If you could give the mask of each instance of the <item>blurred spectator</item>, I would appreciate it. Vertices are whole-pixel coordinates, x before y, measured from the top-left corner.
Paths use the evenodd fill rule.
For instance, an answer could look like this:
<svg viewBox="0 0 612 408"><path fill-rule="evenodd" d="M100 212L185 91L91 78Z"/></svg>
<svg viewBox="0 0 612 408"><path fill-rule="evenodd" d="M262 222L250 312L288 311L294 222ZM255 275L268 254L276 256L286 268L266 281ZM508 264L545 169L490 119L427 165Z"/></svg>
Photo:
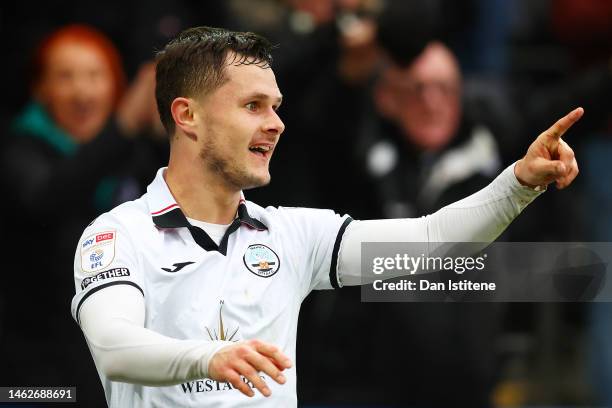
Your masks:
<svg viewBox="0 0 612 408"><path fill-rule="evenodd" d="M371 139L373 144L367 143L362 154L364 167L370 178L375 180L380 190L378 208L382 209L382 216L392 218L421 215L460 198L498 173L501 162L495 139L486 127L465 116L462 107L462 82L458 63L450 50L440 43L429 44L418 58L407 68L391 66L385 70L375 90L375 102L378 112L391 123L382 124L383 130ZM387 183L398 184L396 188L384 187Z"/></svg>
<svg viewBox="0 0 612 408"><path fill-rule="evenodd" d="M97 28L109 36L122 55L128 78L135 77L141 64L152 59L154 52L185 28L202 25L221 26L232 26L226 14L226 0L174 0L170 2L162 0L107 0L103 2L74 0L48 0L34 8L28 2L4 2L0 7L0 35L6 38L11 38L11 45L4 50L3 58L12 63L3 65L0 69L4 78L11 78L13 83L3 85L3 97L0 101L0 125L18 113L18 109L25 104L29 96L22 84L28 81L29 67L28 62L23 56L23 50L32 50L44 35L60 27L78 22Z"/></svg>
<svg viewBox="0 0 612 408"><path fill-rule="evenodd" d="M487 124L469 116L472 110L464 107L462 96L463 83L458 63L451 51L441 43L432 41L408 67L389 62L383 70L372 91L372 111L361 116L361 120L354 122L353 134L357 137L350 142L351 149L346 153L354 158L353 185L345 189L329 188L325 193L332 207L348 211L362 218L384 217L388 218L413 217L434 211L442 206L458 199L486 184L499 171L502 161L495 137ZM361 195L365 188L368 194ZM348 202L352 208L345 208Z"/></svg>
<svg viewBox="0 0 612 408"><path fill-rule="evenodd" d="M382 70L370 94L371 110L351 112L352 128L339 132L343 142L320 161L325 173L334 173L333 180L320 182L325 188L326 205L359 218L385 218L416 217L432 212L485 186L501 169L501 158L495 136L485 122L472 118L464 107L462 76L455 55L441 42L431 42L406 66L390 61ZM324 327L314 320L302 329L309 343L325 356L318 366L311 368L316 372L329 372L342 379L339 387L330 388L312 372L304 375L316 379L308 388L317 389L317 395L310 396L314 402L398 404L402 406L458 406L485 407L490 405L490 396L497 372L495 346L501 320L500 305L429 303L397 303L369 304L359 303L359 288L342 288L324 310L325 295L315 298L321 314L326 313L325 323L337 328L333 339L317 337ZM360 355L360 359L342 358L349 355ZM335 163L343 164L330 170ZM356 100L350 106L359 107Z"/></svg>
<svg viewBox="0 0 612 408"><path fill-rule="evenodd" d="M483 85L486 81L461 82L457 75L457 62L445 63L442 52L433 53L431 45L407 68L399 68L397 54L385 46L396 62L384 70L374 88L373 115L356 110L351 115L352 127L339 132L344 139L324 162L342 163L340 183L326 184L322 177L328 203L323 204L360 218L418 216L431 212L476 190L498 171L496 167L518 158L517 147L524 149L525 137L535 134L545 128L543 122L574 106L584 106L589 116L571 136L576 141L590 129L596 128L609 117L612 72L608 61L550 86L538 86L530 81L530 86L516 86L511 90ZM376 394L395 403L432 406L486 406L497 374L497 352L495 344L505 319L513 318L513 329L531 329L535 336L534 351L546 357L560 347L545 340L563 338L563 334L542 333L541 327L551 327L540 320L534 322L535 310L511 307L511 316L500 312L506 305L442 304L394 304L353 306L359 294L344 290L327 322L343 322L342 330L351 334L363 327L374 333L388 333L392 340L385 338L386 349L410 349L409 355L393 354L399 361L385 361L388 365L419 367L417 379L405 373L395 373L420 392L394 396L387 389L401 389L401 385L386 377L387 387L381 386ZM577 187L557 195L546 195L505 233L505 237L515 240L568 240L572 237L584 237L579 215L583 198ZM552 390L547 395L556 395L550 386L555 374L547 366L545 387ZM376 378L347 378L347 388L359 380L372 385ZM430 384L453 384L440 396ZM380 372L386 367L378 358L369 372ZM367 348L357 348L346 352L367 355ZM578 220L570 226L557 222L563 218ZM460 382L451 378L457 373L463 373ZM410 328L398 329L400 322ZM355 108L359 104L354 100L350 106ZM346 135L358 135L349 141ZM558 381L555 390L563 388ZM424 322L427 326L414 329ZM395 327L392 334L386 330ZM376 343L368 345L375 350ZM471 88L475 82L479 89Z"/></svg>
<svg viewBox="0 0 612 408"><path fill-rule="evenodd" d="M1 350L5 364L1 375L3 384L42 385L78 385L80 401L88 406L103 406L104 399L86 349L83 345L77 325L71 320L69 300L73 295L72 266L74 246L83 228L100 213L124 201L141 196L148 177L161 160L149 139L135 138L139 134L156 127L157 116L154 100L154 68L146 65L124 95L125 80L119 55L114 46L103 34L87 26L73 25L59 29L45 38L36 51L33 64L32 101L13 122L2 152L2 181L9 197L5 214L12 214L6 221L12 236L8 244L12 274L6 280L7 313ZM16 288L27 290L29 301Z"/></svg>

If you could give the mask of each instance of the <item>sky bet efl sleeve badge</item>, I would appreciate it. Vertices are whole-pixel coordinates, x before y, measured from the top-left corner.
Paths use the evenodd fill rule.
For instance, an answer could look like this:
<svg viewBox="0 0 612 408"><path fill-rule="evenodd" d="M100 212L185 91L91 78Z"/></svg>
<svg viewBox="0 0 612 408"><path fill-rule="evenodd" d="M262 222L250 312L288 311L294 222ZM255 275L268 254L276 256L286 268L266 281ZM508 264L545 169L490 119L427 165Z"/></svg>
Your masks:
<svg viewBox="0 0 612 408"><path fill-rule="evenodd" d="M86 273L91 273L99 271L110 265L114 258L115 254L115 247L116 231L110 230L91 235L82 240L80 249L81 253L81 269Z"/></svg>
<svg viewBox="0 0 612 408"><path fill-rule="evenodd" d="M258 276L266 278L274 275L279 269L280 265L280 261L277 255L273 250L262 244L253 244L248 247L243 258L245 265L249 271Z"/></svg>

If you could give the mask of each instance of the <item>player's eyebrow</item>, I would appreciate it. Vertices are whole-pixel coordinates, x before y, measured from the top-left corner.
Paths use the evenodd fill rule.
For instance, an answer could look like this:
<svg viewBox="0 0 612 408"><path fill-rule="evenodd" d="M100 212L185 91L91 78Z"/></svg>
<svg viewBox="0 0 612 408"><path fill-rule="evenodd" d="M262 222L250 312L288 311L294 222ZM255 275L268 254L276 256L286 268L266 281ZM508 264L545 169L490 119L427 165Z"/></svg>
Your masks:
<svg viewBox="0 0 612 408"><path fill-rule="evenodd" d="M277 106L281 105L283 100L283 96L281 95L275 98L267 94L259 92L252 94L245 98L245 99L249 99L266 100L271 99L276 101Z"/></svg>

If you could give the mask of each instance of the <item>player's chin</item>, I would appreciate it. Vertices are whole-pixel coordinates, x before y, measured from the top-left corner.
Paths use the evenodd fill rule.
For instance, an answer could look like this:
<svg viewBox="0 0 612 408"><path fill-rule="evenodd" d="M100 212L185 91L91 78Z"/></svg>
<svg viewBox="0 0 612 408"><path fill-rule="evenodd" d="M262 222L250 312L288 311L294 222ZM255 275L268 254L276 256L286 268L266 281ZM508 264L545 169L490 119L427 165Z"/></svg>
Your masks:
<svg viewBox="0 0 612 408"><path fill-rule="evenodd" d="M268 185L271 181L270 173L266 171L259 174L252 174L248 181L245 182L243 188L244 190L251 189Z"/></svg>

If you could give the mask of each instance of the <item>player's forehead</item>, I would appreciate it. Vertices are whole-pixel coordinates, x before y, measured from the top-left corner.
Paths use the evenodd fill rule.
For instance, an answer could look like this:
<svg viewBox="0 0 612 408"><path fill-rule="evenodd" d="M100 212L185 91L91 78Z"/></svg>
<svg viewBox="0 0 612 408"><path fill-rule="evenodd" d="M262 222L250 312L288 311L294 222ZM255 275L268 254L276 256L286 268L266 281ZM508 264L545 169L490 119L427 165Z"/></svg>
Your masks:
<svg viewBox="0 0 612 408"><path fill-rule="evenodd" d="M256 94L269 97L271 99L281 99L282 95L276 81L274 73L270 67L257 64L230 64L225 67L225 75L227 79L223 86L227 91L236 96L242 96L252 94Z"/></svg>

